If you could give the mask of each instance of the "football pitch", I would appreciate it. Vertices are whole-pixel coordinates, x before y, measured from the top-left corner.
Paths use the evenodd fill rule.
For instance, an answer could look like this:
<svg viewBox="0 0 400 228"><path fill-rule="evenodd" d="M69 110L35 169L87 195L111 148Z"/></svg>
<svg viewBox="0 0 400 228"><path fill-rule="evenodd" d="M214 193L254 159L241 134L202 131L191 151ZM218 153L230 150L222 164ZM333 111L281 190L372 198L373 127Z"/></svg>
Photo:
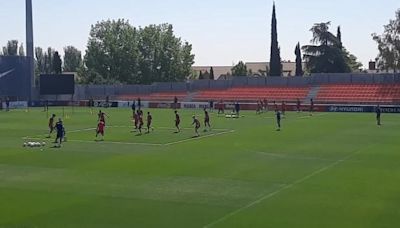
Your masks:
<svg viewBox="0 0 400 228"><path fill-rule="evenodd" d="M282 131L276 131L274 112L258 115L253 112L243 112L241 119L227 119L210 112L213 129L194 139L191 116L197 113L202 123L203 115L201 110L180 110L182 133L175 134L173 110L161 109L144 110L152 112L155 130L147 134L140 135L132 129L130 109L103 109L108 115L105 142L95 142L95 129L97 125L97 108L92 115L89 108L58 108L49 110L59 116L65 113L64 123L68 139L61 149L52 148L51 140L46 139L48 118L43 109L19 110L0 113L0 227L212 227L267 227L276 228L347 227L351 228L400 227L400 115L383 114L381 127L376 126L374 114L332 113L315 113L313 117L305 113L287 113L282 122ZM46 147L34 148L22 147L25 141L47 142Z"/></svg>

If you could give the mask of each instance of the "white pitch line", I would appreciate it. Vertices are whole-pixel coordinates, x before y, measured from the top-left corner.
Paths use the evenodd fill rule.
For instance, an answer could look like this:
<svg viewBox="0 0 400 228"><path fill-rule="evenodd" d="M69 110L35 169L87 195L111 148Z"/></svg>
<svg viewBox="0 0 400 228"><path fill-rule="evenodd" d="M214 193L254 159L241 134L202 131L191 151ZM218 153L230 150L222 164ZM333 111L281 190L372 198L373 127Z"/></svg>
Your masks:
<svg viewBox="0 0 400 228"><path fill-rule="evenodd" d="M309 160L320 161L333 162L338 161L333 159L328 159L316 157L306 157L294 156L282 154L273 153L257 151L250 151L263 155L273 157L281 159L285 159L300 160ZM354 162L360 162L358 161L353 161L349 160L349 161Z"/></svg>
<svg viewBox="0 0 400 228"><path fill-rule="evenodd" d="M80 140L68 140L68 142L86 143L106 144L110 144L127 145L135 145L152 146L164 146L164 144L148 143L142 143L126 142L108 141L98 141ZM52 139L46 139L31 137L23 137L24 140L30 139L34 140L38 140L53 141Z"/></svg>
<svg viewBox="0 0 400 228"><path fill-rule="evenodd" d="M186 142L191 141L198 140L210 137L218 136L221 135L235 132L235 130L230 130L222 132L201 136L196 138L192 138L176 141L175 142L160 144L162 143L141 143L127 142L107 141L98 142L94 141L82 140L68 140L69 142L88 143L96 143L101 144L99 143L108 144L131 145L155 146L169 146ZM79 132L86 131L95 130L95 128L86 128L88 129L84 129L69 131L67 132ZM45 140L47 139L39 138L40 136L36 137L32 137L26 136L28 137L23 137L24 140L30 139L37 140ZM113 128L122 127L126 127L124 126L109 126L109 128L115 127ZM51 138L46 140L51 141ZM193 129L191 128L187 128L191 130ZM221 130L223 129L218 129Z"/></svg>
<svg viewBox="0 0 400 228"><path fill-rule="evenodd" d="M269 199L285 190L289 189L297 185L302 183L311 178L329 169L330 169L347 160L351 157L361 152L361 151L366 149L366 148L362 148L357 150L349 155L328 165L317 170L306 176L299 179L272 192L236 210L227 214L224 216L204 226L204 228L208 228L212 227L241 212L255 205L260 203L265 200ZM369 145L368 147L372 146L373 145Z"/></svg>
<svg viewBox="0 0 400 228"><path fill-rule="evenodd" d="M126 142L108 141L95 141L77 140L67 140L70 142L87 143L105 144L110 144L127 145L135 145L152 146L164 146L164 144L150 143L142 143Z"/></svg>
<svg viewBox="0 0 400 228"><path fill-rule="evenodd" d="M172 130L176 130L176 128L166 127L155 127L155 129L159 129ZM216 129L212 128L213 131L229 131L232 129ZM192 130L195 128L181 128L181 130Z"/></svg>
<svg viewBox="0 0 400 228"><path fill-rule="evenodd" d="M88 128L84 129L79 129L75 130L67 131L67 133L74 133L78 132L89 131L95 130L98 128Z"/></svg>
<svg viewBox="0 0 400 228"><path fill-rule="evenodd" d="M301 119L309 118L322 116L329 115L329 113L322 113L320 114L315 114L306 116L298 117Z"/></svg>
<svg viewBox="0 0 400 228"><path fill-rule="evenodd" d="M194 138L187 139L174 142L164 144L165 146L169 146L182 143L190 141L199 140L205 138L217 136L225 134L227 134L235 132L235 130L231 130L229 131L228 131L212 134L198 137Z"/></svg>

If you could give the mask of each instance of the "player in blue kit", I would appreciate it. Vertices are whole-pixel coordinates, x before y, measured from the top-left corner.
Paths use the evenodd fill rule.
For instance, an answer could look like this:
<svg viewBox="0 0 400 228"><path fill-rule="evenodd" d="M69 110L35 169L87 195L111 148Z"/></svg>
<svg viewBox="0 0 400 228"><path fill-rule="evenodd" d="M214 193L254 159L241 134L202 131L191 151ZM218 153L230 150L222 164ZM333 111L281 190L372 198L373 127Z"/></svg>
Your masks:
<svg viewBox="0 0 400 228"><path fill-rule="evenodd" d="M55 128L57 132L57 134L56 139L54 143L59 144L55 146L60 147L61 147L62 142L65 136L65 129L62 121L61 118L60 118L57 123L56 122Z"/></svg>
<svg viewBox="0 0 400 228"><path fill-rule="evenodd" d="M382 111L380 106L379 104L376 108L375 113L376 111L376 115L377 125L380 126L381 126L381 113Z"/></svg>
<svg viewBox="0 0 400 228"><path fill-rule="evenodd" d="M281 112L278 110L276 113L276 119L278 128L277 131L280 131L281 129Z"/></svg>

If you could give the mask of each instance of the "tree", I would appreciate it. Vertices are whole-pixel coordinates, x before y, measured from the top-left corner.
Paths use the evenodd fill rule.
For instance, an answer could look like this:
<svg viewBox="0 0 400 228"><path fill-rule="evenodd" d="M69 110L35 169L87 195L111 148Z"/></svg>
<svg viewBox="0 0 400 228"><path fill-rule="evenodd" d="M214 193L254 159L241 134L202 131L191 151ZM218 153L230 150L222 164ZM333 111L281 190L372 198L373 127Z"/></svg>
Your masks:
<svg viewBox="0 0 400 228"><path fill-rule="evenodd" d="M312 73L347 73L352 71L352 67L349 65L352 61L350 58L350 54L346 51L338 37L332 34L329 30L330 22L325 23L318 23L313 26L310 30L313 34L313 38L311 41L312 45L308 45L301 47L304 52L304 57L307 63L307 69Z"/></svg>
<svg viewBox="0 0 400 228"><path fill-rule="evenodd" d="M2 48L3 50L3 51L2 55L7 56L17 56L18 54L18 41L16 40L10 40L6 43L8 44Z"/></svg>
<svg viewBox="0 0 400 228"><path fill-rule="evenodd" d="M204 78L202 71L200 71L198 79L201 80L205 79Z"/></svg>
<svg viewBox="0 0 400 228"><path fill-rule="evenodd" d="M337 36L336 36L338 40L339 44L339 45L342 49L343 46L342 41L341 28L342 27L338 26L337 31Z"/></svg>
<svg viewBox="0 0 400 228"><path fill-rule="evenodd" d="M210 80L215 80L214 71L212 66L210 69L210 78L209 76Z"/></svg>
<svg viewBox="0 0 400 228"><path fill-rule="evenodd" d="M20 56L25 56L25 53L23 43L21 43L19 47L18 54Z"/></svg>
<svg viewBox="0 0 400 228"><path fill-rule="evenodd" d="M272 76L281 76L282 74L282 67L281 63L280 50L278 42L277 25L275 2L273 5L272 19L271 28L271 43L270 64L270 69L269 74Z"/></svg>
<svg viewBox="0 0 400 228"><path fill-rule="evenodd" d="M137 76L139 70L138 67L139 56L138 45L138 35L136 30L126 20L108 20L106 21L99 22L91 27L90 35L84 60L87 70L81 71L86 73L84 75L80 75L83 83L96 83L100 82L109 83L116 83L120 82L133 83L137 83L135 76Z"/></svg>
<svg viewBox="0 0 400 228"><path fill-rule="evenodd" d="M358 61L357 57L355 55L351 54L345 49L344 48L346 55L346 62L347 64L353 72L358 71L362 71L363 64L362 63Z"/></svg>
<svg viewBox="0 0 400 228"><path fill-rule="evenodd" d="M36 47L34 51L35 55L35 75L37 76L41 74L46 72L45 65L45 59L43 51L43 49L39 47Z"/></svg>
<svg viewBox="0 0 400 228"><path fill-rule="evenodd" d="M173 26L169 24L153 25L147 26L143 28L134 28L127 20L120 19L118 20L110 20L99 22L91 27L90 36L88 43L88 47L84 60L84 69L80 69L82 83L95 83L99 82L114 83L139 84L150 84L154 82L170 82L183 81L191 75L192 71L191 67L194 62L194 56L192 53L192 46L187 42L182 42L182 40L174 35Z"/></svg>
<svg viewBox="0 0 400 228"><path fill-rule="evenodd" d="M82 58L81 51L80 51L76 48L72 46L68 46L64 48L64 66L63 68L64 72L77 72L82 63Z"/></svg>
<svg viewBox="0 0 400 228"><path fill-rule="evenodd" d="M41 73L50 74L54 73L54 69L53 65L54 63L53 59L55 51L55 50L48 46L46 54L45 52L44 55L44 69L45 71Z"/></svg>
<svg viewBox="0 0 400 228"><path fill-rule="evenodd" d="M337 36L336 36L339 42L339 48L341 48L344 52L347 65L350 67L351 71L360 71L363 65L358 61L356 56L350 53L346 49L343 45L342 41L342 37L341 28L342 27L338 26L337 31Z"/></svg>
<svg viewBox="0 0 400 228"><path fill-rule="evenodd" d="M294 75L299 76L303 76L304 72L303 71L302 64L302 60L300 44L299 42L296 46L295 50L296 60L296 74Z"/></svg>
<svg viewBox="0 0 400 228"><path fill-rule="evenodd" d="M61 74L62 72L62 61L60 56L58 52L56 52L58 51L54 52L53 59L53 68L52 72L54 72L56 74Z"/></svg>
<svg viewBox="0 0 400 228"><path fill-rule="evenodd" d="M239 61L238 64L233 67L231 71L232 71L232 76L247 76L248 72L247 70L247 66L245 65L243 61Z"/></svg>
<svg viewBox="0 0 400 228"><path fill-rule="evenodd" d="M388 71L392 70L397 73L400 68L400 9L397 9L395 19L389 21L388 25L384 25L384 31L382 35L377 35L376 33L372 34L373 40L377 42L378 46L379 53L377 59L377 64L379 69Z"/></svg>

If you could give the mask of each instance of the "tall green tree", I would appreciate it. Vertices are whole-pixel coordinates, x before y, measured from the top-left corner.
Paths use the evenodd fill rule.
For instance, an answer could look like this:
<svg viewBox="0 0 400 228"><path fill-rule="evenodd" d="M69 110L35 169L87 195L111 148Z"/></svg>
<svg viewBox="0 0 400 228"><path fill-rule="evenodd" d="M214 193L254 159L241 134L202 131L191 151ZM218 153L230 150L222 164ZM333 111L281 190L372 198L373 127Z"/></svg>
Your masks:
<svg viewBox="0 0 400 228"><path fill-rule="evenodd" d="M41 72L46 74L50 74L54 73L54 65L53 67L54 62L54 58L55 50L53 48L49 47L47 48L47 52L44 53L44 65L45 72Z"/></svg>
<svg viewBox="0 0 400 228"><path fill-rule="evenodd" d="M277 26L276 11L275 2L273 5L272 19L271 26L271 46L270 61L270 65L269 70L270 68L269 75L272 76L281 76L282 74L282 67L280 54L280 50L278 42Z"/></svg>
<svg viewBox="0 0 400 228"><path fill-rule="evenodd" d="M88 43L88 48L84 60L84 67L79 70L82 83L115 83L138 84L150 84L154 82L179 81L183 81L192 74L191 66L194 64L194 56L192 53L192 45L175 36L172 25L168 24L156 25L152 25L137 29L130 24L127 20L120 19L99 22L92 26Z"/></svg>
<svg viewBox="0 0 400 228"><path fill-rule="evenodd" d="M312 45L308 45L301 47L304 53L304 57L307 63L307 68L309 72L314 73L347 73L352 71L349 61L348 54L345 50L339 39L329 31L330 22L325 23L318 23L313 26L310 31L312 32L313 36L311 41Z"/></svg>
<svg viewBox="0 0 400 228"><path fill-rule="evenodd" d="M82 63L82 56L81 51L80 51L76 48L72 46L68 46L64 48L64 59L63 64L64 62L63 71L66 72L77 72Z"/></svg>
<svg viewBox="0 0 400 228"><path fill-rule="evenodd" d="M137 31L125 20L120 19L118 20L109 20L99 22L91 27L90 36L84 61L86 67L85 74L80 74L83 83L117 83L119 82L134 83L134 75L138 73L137 65L139 54L137 45L138 41Z"/></svg>
<svg viewBox="0 0 400 228"><path fill-rule="evenodd" d="M237 64L231 69L232 73L232 76L247 76L248 74L247 67L244 63L243 61L239 61L238 64Z"/></svg>
<svg viewBox="0 0 400 228"><path fill-rule="evenodd" d="M395 72L398 72L400 68L400 9L398 9L395 14L395 19L390 20L388 24L384 26L384 32L380 35L375 34L377 33L372 34L374 40L378 44L378 48L379 52L377 59L377 64L379 69L387 71L392 70Z"/></svg>
<svg viewBox="0 0 400 228"><path fill-rule="evenodd" d="M61 74L62 72L62 62L61 57L57 51L55 53L54 51L53 60L53 68L52 72L56 74Z"/></svg>
<svg viewBox="0 0 400 228"><path fill-rule="evenodd" d="M25 56L25 53L23 43L21 43L18 50L18 55L21 56Z"/></svg>
<svg viewBox="0 0 400 228"><path fill-rule="evenodd" d="M210 80L215 80L214 71L213 67L211 67L210 70L210 78L209 76Z"/></svg>
<svg viewBox="0 0 400 228"><path fill-rule="evenodd" d="M17 56L18 54L18 40L9 40L6 45L7 46L2 47L3 51L2 55L7 56Z"/></svg>
<svg viewBox="0 0 400 228"><path fill-rule="evenodd" d="M45 65L45 59L43 49L40 47L35 47L34 54L35 52L35 75L37 76L41 74L46 72Z"/></svg>
<svg viewBox="0 0 400 228"><path fill-rule="evenodd" d="M296 62L296 71L295 75L298 76L303 76L304 72L303 73L302 59L300 43L298 43L295 48Z"/></svg>
<svg viewBox="0 0 400 228"><path fill-rule="evenodd" d="M341 28L342 27L338 26L337 31L337 35L336 36L338 40L339 43L338 44L342 49L343 45L342 40Z"/></svg>

